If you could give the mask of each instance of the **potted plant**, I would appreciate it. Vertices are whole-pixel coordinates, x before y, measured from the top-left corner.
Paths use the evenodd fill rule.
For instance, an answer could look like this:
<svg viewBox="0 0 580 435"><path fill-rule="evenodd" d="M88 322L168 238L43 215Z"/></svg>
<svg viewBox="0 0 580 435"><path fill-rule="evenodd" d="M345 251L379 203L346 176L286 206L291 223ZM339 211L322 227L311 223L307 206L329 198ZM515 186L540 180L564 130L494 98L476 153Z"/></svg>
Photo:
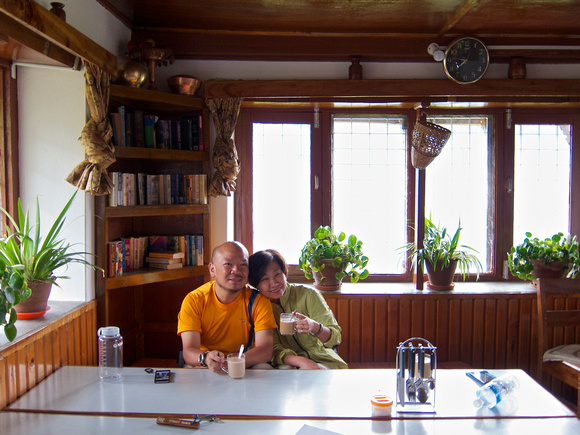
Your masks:
<svg viewBox="0 0 580 435"><path fill-rule="evenodd" d="M523 280L534 280L539 277L550 278L561 278L565 276L569 278L575 278L580 270L580 255L578 249L578 244L576 236L567 235L565 238L563 233L559 232L550 238L540 239L536 237L532 238L532 232L526 232L524 241L520 245L512 246L508 255L508 263L511 274Z"/></svg>
<svg viewBox="0 0 580 435"><path fill-rule="evenodd" d="M7 228L7 236L0 241L0 263L10 276L10 280L6 282L3 280L0 300L12 301L18 318L35 318L44 315L47 309L46 302L53 284L59 285L55 280L69 277L55 274L55 270L73 263L81 264L102 271L98 266L92 264L85 259L86 252L75 251L70 243L63 239L62 232L67 213L76 195L76 190L54 222L45 237L40 235L40 213L38 197L36 201L36 212L33 222L30 217L27 209L25 214L19 198L18 203L17 218L13 217L5 209L0 208L10 221L12 228ZM5 304L5 309L12 317L12 310ZM28 290L19 289L21 281Z"/></svg>
<svg viewBox="0 0 580 435"><path fill-rule="evenodd" d="M434 224L430 218L425 218L425 229L423 247L418 249L415 243L410 243L399 249L409 252L409 256L415 265L417 259L421 262L424 274L426 268L429 280L427 284L428 288L439 290L450 290L454 288L453 280L457 266L464 281L472 266L476 269L478 280L482 266L475 249L465 245L459 245L461 226L459 225L453 236L443 227Z"/></svg>
<svg viewBox="0 0 580 435"><path fill-rule="evenodd" d="M340 288L344 277L350 277L351 282L356 282L360 279L364 279L370 274L366 268L369 260L362 252L362 241L358 240L356 236L350 235L347 240L344 231L337 235L333 234L331 228L327 226L321 226L314 232L314 237L303 246L299 260L299 267L304 273L306 278L315 280L315 288L322 290L336 290Z"/></svg>

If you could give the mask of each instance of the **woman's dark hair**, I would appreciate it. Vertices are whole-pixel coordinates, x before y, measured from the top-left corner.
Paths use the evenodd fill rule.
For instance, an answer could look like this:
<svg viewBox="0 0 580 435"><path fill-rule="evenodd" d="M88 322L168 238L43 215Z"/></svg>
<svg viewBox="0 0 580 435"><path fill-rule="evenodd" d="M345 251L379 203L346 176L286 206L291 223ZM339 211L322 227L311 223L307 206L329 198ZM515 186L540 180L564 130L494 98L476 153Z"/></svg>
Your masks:
<svg viewBox="0 0 580 435"><path fill-rule="evenodd" d="M259 251L253 254L249 258L249 276L248 280L250 285L256 288L262 278L265 274L266 269L270 264L276 262L286 277L288 274L288 267L282 255L277 251L273 249L267 249L269 250Z"/></svg>

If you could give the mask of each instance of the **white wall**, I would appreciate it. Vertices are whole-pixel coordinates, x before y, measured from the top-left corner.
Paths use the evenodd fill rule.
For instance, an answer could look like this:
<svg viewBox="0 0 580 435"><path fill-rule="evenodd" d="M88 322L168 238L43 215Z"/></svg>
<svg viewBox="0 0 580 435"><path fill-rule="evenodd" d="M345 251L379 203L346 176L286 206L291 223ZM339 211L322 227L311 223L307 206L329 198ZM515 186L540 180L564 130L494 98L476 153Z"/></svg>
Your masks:
<svg viewBox="0 0 580 435"><path fill-rule="evenodd" d="M84 159L84 152L78 139L85 123L88 110L85 103L84 80L83 72L66 69L43 69L28 67L17 67L19 119L19 148L21 197L24 206L34 210L35 198L39 198L41 210L41 230L44 235L75 189L65 179L72 169ZM119 54L119 41L128 41L130 31L94 0L77 0L66 4L67 22L115 55ZM82 194L77 197L69 213L64 236L81 251L92 250L92 225L93 203L92 197ZM50 300L91 300L94 296L93 271L79 266L74 266L60 273L70 276L71 280L60 280L61 288L53 287ZM37 1L41 5L50 10L50 1Z"/></svg>

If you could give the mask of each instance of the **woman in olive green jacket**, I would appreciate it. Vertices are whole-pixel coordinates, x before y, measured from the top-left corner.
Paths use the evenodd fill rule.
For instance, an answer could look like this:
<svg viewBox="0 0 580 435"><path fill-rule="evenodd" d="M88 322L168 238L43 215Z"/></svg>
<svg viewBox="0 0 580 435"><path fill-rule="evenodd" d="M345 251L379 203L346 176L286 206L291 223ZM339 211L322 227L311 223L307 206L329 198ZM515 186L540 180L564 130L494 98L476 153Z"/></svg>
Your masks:
<svg viewBox="0 0 580 435"><path fill-rule="evenodd" d="M284 259L276 250L267 250L254 253L249 259L249 283L271 300L275 318L279 325L280 313L294 313L298 319L294 335L281 335L278 329L274 335L274 346L272 362L274 366L289 366L304 369L340 369L348 367L333 348L341 343L341 329L321 294L316 290L305 286L288 284L287 279L288 270Z"/></svg>

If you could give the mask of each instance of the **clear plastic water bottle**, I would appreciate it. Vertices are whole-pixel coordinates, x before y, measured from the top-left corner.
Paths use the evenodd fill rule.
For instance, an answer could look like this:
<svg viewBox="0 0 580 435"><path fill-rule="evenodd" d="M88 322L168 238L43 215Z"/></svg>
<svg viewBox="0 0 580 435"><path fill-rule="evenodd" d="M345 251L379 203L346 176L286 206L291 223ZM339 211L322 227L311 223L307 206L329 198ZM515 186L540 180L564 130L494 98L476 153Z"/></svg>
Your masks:
<svg viewBox="0 0 580 435"><path fill-rule="evenodd" d="M474 401L474 405L478 408L484 406L488 408L493 408L503 400L504 400L516 390L519 388L520 384L518 379L513 375L509 374L507 375L499 376L490 381L479 388L476 393L476 398Z"/></svg>
<svg viewBox="0 0 580 435"><path fill-rule="evenodd" d="M116 382L121 380L121 376L123 364L123 341L118 327L111 326L109 327L103 327L98 330L98 347L99 369L100 380L108 382Z"/></svg>

